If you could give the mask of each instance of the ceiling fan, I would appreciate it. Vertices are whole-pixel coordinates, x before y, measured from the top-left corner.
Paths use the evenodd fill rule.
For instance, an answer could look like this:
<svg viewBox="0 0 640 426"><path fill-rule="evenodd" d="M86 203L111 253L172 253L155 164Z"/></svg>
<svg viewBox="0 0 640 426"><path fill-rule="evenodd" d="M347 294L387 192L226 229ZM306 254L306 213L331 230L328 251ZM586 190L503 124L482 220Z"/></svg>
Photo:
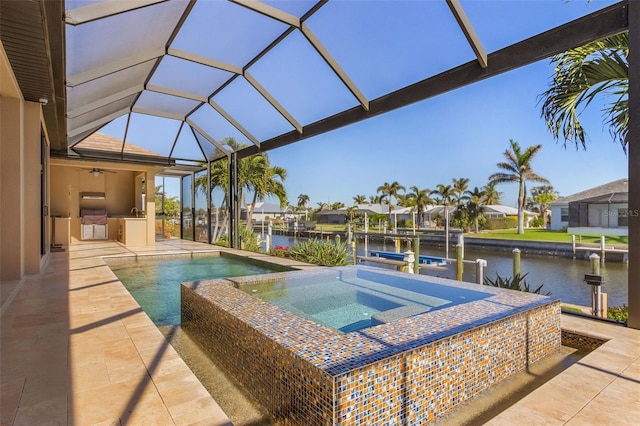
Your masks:
<svg viewBox="0 0 640 426"><path fill-rule="evenodd" d="M88 170L89 173L96 177L106 172L107 173L116 173L116 172L98 168L93 168L91 169L79 169L82 170Z"/></svg>

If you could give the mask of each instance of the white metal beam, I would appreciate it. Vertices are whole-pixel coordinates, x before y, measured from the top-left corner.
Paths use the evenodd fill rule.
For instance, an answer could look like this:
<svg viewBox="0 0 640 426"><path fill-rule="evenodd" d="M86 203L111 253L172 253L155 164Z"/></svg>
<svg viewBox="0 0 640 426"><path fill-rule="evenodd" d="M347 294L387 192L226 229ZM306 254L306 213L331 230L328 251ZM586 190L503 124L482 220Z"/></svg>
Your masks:
<svg viewBox="0 0 640 426"><path fill-rule="evenodd" d="M167 54L174 57L187 60L192 62L230 72L236 74L241 75L243 71L241 67L219 61L200 55L177 49L170 47L167 50Z"/></svg>
<svg viewBox="0 0 640 426"><path fill-rule="evenodd" d="M200 95L178 90L147 84L146 89L153 92L160 93L172 96L193 100L201 102L207 102L207 97Z"/></svg>
<svg viewBox="0 0 640 426"><path fill-rule="evenodd" d="M479 38L475 32L459 1L460 0L446 0L447 3L451 11L463 32L475 54L482 68L486 68L488 64L487 59L487 54Z"/></svg>
<svg viewBox="0 0 640 426"><path fill-rule="evenodd" d="M229 151L225 149L222 145L196 124L189 118L186 119L187 124L188 124L199 133L206 139L215 146L223 152L229 155Z"/></svg>
<svg viewBox="0 0 640 426"><path fill-rule="evenodd" d="M66 11L64 18L65 23L73 25L77 25L122 13L163 2L168 0L110 0L91 4Z"/></svg>
<svg viewBox="0 0 640 426"><path fill-rule="evenodd" d="M232 2L266 16L291 26L298 28L300 28L300 19L281 10L256 0L229 0Z"/></svg>
<svg viewBox="0 0 640 426"><path fill-rule="evenodd" d="M93 121L81 126L68 130L67 135L69 137L73 137L87 131L94 130L111 121L121 116L130 112L130 108L125 108L120 110L106 116L101 117Z"/></svg>
<svg viewBox="0 0 640 426"><path fill-rule="evenodd" d="M66 84L69 87L74 87L79 85L134 66L156 59L164 55L165 51L164 46L141 54L132 56L108 63L103 66L82 72L73 76L67 77Z"/></svg>
<svg viewBox="0 0 640 426"><path fill-rule="evenodd" d="M262 85L246 70L243 75L248 82L282 115L301 135L302 132L302 126Z"/></svg>
<svg viewBox="0 0 640 426"><path fill-rule="evenodd" d="M125 98L134 95L143 91L145 87L141 84L139 84L126 89L95 101L84 105L80 107L70 111L67 114L67 118L75 118L81 115L89 112Z"/></svg>
<svg viewBox="0 0 640 426"><path fill-rule="evenodd" d="M155 110L147 109L136 107L132 108L132 112L148 115L155 116L182 121L186 118L183 115L173 114Z"/></svg>
<svg viewBox="0 0 640 426"><path fill-rule="evenodd" d="M302 23L301 31L303 34L324 60L348 89L358 100L363 108L367 111L369 111L369 101L347 74L341 67L311 30L306 23Z"/></svg>
<svg viewBox="0 0 640 426"><path fill-rule="evenodd" d="M255 145L258 147L260 146L260 142L247 130L219 105L212 100L209 100L209 104L221 115L229 122L246 137Z"/></svg>

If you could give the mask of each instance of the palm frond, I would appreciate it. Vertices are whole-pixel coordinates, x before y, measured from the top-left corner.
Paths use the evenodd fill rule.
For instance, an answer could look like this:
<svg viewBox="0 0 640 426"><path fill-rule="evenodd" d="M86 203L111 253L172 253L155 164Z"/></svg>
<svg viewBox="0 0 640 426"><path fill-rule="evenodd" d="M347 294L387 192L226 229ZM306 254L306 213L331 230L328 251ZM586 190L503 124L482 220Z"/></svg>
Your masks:
<svg viewBox="0 0 640 426"><path fill-rule="evenodd" d="M614 95L615 100L607 106L603 112L612 137L620 143L624 151L628 142L627 119L628 102L626 102L628 90L628 33L621 33L580 47L556 56L551 60L555 65L554 76L549 89L540 95L539 99L542 103L541 114L555 139L563 138L565 148L568 143L574 143L576 147L581 146L586 149L586 133L579 118L580 114L596 97Z"/></svg>

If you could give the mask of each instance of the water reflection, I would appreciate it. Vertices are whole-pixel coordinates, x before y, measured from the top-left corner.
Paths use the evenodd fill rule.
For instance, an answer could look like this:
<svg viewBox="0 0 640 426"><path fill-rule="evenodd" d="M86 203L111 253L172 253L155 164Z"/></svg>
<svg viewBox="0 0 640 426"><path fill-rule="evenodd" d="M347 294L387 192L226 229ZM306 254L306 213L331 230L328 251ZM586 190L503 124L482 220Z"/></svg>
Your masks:
<svg viewBox="0 0 640 426"><path fill-rule="evenodd" d="M542 293L549 293L567 303L590 306L590 288L583 280L585 274L590 272L590 266L588 260L582 258L575 259L543 255L521 253L521 273L528 273L526 280L533 289L544 283ZM609 262L601 265L601 272L604 276L605 283L602 290L608 294L608 306L619 306L623 304L628 304L628 263ZM479 258L487 260L488 264L485 270L485 277L495 278L496 274L506 277L512 275L512 257L510 253L465 248L465 260L474 260ZM289 246L304 239L277 235L273 235L273 245ZM455 267L450 265L448 271L422 271L423 274L455 279ZM385 243L368 243L368 250L378 250L395 251L395 244L390 241ZM445 251L443 247L429 247L421 246L421 254L445 257ZM470 264L465 264L464 281L475 282L475 266ZM358 247L358 255L364 255L364 247L361 241ZM409 250L407 243L402 246L401 251ZM455 251L450 251L450 256L454 256Z"/></svg>

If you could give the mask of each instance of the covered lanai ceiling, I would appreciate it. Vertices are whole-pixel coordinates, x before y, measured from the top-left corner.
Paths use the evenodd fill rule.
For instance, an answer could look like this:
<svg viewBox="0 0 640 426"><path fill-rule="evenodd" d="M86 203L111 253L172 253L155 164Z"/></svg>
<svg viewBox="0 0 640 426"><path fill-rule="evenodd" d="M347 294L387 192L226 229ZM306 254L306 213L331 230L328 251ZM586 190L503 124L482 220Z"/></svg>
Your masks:
<svg viewBox="0 0 640 426"><path fill-rule="evenodd" d="M558 7L551 2L405 1L364 1L136 0L70 0L64 1L2 1L2 41L26 100L49 100L44 109L54 155L76 157L82 153L82 140L107 125L122 130L122 139L152 151L169 161L183 162L213 160L237 149L239 157L272 149L348 125L534 62L579 45L628 29L626 1L602 8L598 2L568 24L562 15L542 23L530 22L526 7ZM163 127L162 137L134 139L135 129ZM243 148L226 145L223 138L232 136ZM121 160L128 159L124 143Z"/></svg>

